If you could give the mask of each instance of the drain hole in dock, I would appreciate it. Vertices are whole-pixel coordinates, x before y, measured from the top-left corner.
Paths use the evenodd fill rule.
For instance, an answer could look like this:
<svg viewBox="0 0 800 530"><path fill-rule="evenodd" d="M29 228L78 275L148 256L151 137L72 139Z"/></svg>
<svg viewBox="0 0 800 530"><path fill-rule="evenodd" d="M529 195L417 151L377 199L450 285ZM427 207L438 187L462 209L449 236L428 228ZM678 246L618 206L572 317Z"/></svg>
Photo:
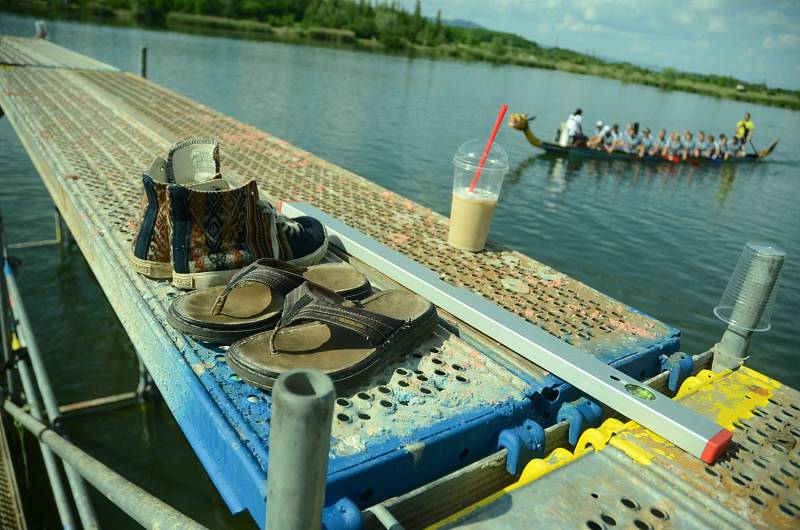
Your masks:
<svg viewBox="0 0 800 530"><path fill-rule="evenodd" d="M393 407L393 403L391 401L385 400L381 400L380 403L380 405L386 408L391 408Z"/></svg>
<svg viewBox="0 0 800 530"><path fill-rule="evenodd" d="M461 366L457 364L455 364L451 367L455 370L460 371L464 371L465 369Z"/></svg>
<svg viewBox="0 0 800 530"><path fill-rule="evenodd" d="M368 393L364 392L359 392L357 395L358 398L365 401L369 401L372 400L372 396Z"/></svg>
<svg viewBox="0 0 800 530"><path fill-rule="evenodd" d="M434 371L435 374L441 376L446 376L446 373L443 371L438 369Z"/></svg>
<svg viewBox="0 0 800 530"><path fill-rule="evenodd" d="M442 360L437 358L433 358L432 361L432 363L439 365L440 365L444 364L444 360L443 362Z"/></svg>
<svg viewBox="0 0 800 530"><path fill-rule="evenodd" d="M385 386L379 386L378 389L378 391L384 394L390 394L391 392L391 390Z"/></svg>
<svg viewBox="0 0 800 530"><path fill-rule="evenodd" d="M433 393L432 392L429 388L425 387L421 387L420 390L423 394L429 395Z"/></svg>
<svg viewBox="0 0 800 530"><path fill-rule="evenodd" d="M599 496L598 494L593 492L593 493L590 494L591 497L598 500Z"/></svg>
<svg viewBox="0 0 800 530"><path fill-rule="evenodd" d="M456 380L462 383L467 383L470 381L467 378L459 375L460 376L456 376Z"/></svg>
<svg viewBox="0 0 800 530"><path fill-rule="evenodd" d="M439 353L440 350L439 349L434 347L435 348L431 348L430 351L432 353Z"/></svg>
<svg viewBox="0 0 800 530"><path fill-rule="evenodd" d="M398 385L402 387L408 387L409 385L410 384L406 381L403 380L399 381L398 380Z"/></svg>
<svg viewBox="0 0 800 530"><path fill-rule="evenodd" d="M706 473L710 475L715 477L719 477L719 473L718 473L713 469L709 467L706 467L705 469Z"/></svg>
<svg viewBox="0 0 800 530"><path fill-rule="evenodd" d="M620 381L620 378L614 375L610 375L609 378L615 381Z"/></svg>
<svg viewBox="0 0 800 530"><path fill-rule="evenodd" d="M655 507L650 509L650 513L655 517L659 519L667 519L668 517L667 513Z"/></svg>
<svg viewBox="0 0 800 530"><path fill-rule="evenodd" d="M409 372L405 369L401 368L397 368L395 372L400 375L404 375L403 376L409 375Z"/></svg>
<svg viewBox="0 0 800 530"><path fill-rule="evenodd" d="M765 504L763 500L758 497L754 495L750 495L749 497L752 502L760 506L764 506Z"/></svg>
<svg viewBox="0 0 800 530"><path fill-rule="evenodd" d="M418 380L423 381L423 382L428 380L428 378L426 376L422 375L418 375L417 378Z"/></svg>
<svg viewBox="0 0 800 530"><path fill-rule="evenodd" d="M592 520L590 520L586 522L586 527L590 529L591 530L603 530L603 526L596 522Z"/></svg>
<svg viewBox="0 0 800 530"><path fill-rule="evenodd" d="M350 416L346 414L342 413L338 413L336 417L338 420L345 423L350 421Z"/></svg>
<svg viewBox="0 0 800 530"><path fill-rule="evenodd" d="M608 515L602 513L601 518L606 524L607 524L611 526L616 526L616 520L612 517Z"/></svg>
<svg viewBox="0 0 800 530"><path fill-rule="evenodd" d="M637 520L634 520L634 524L638 530L652 530L653 528L650 524L646 522L639 519L635 519Z"/></svg>
<svg viewBox="0 0 800 530"><path fill-rule="evenodd" d="M778 495L773 491L769 488L763 485L760 486L761 491L762 491L768 495L773 497L777 497Z"/></svg>
<svg viewBox="0 0 800 530"><path fill-rule="evenodd" d="M789 507L782 504L778 507L782 510L781 511L790 516L795 517L796 515L794 511L790 508Z"/></svg>
<svg viewBox="0 0 800 530"><path fill-rule="evenodd" d="M348 399L344 398L338 398L336 401L337 404L343 407L350 407L351 403Z"/></svg>
<svg viewBox="0 0 800 530"><path fill-rule="evenodd" d="M639 505L633 500L629 498L625 497L624 497L620 499L620 501L626 508L628 508L632 510L637 510L639 509Z"/></svg>
<svg viewBox="0 0 800 530"><path fill-rule="evenodd" d="M367 414L362 412L363 413L358 413L358 418L362 420L370 420L371 418L371 416Z"/></svg>

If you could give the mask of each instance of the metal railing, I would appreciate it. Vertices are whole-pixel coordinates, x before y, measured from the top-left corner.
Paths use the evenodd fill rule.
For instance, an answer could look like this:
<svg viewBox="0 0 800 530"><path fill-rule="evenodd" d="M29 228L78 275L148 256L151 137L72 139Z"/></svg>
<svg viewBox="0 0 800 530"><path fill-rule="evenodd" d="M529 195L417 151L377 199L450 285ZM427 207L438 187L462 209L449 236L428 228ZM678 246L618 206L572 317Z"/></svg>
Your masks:
<svg viewBox="0 0 800 530"><path fill-rule="evenodd" d="M0 214L0 253L2 269L0 280L0 337L5 363L5 372L3 410L38 439L46 471L62 527L69 530L78 528L91 529L100 528L84 480L90 483L123 511L146 528L177 528L200 529L204 527L129 481L71 443L64 434L61 410L57 403L21 296L7 251L10 246L5 244L3 220ZM133 392L66 406L67 410L84 410L136 397ZM14 246L19 249L60 243L63 239L60 216L56 213L57 239ZM67 480L66 485L62 479L58 459L63 465ZM72 508L72 502L77 509L80 524L76 521ZM19 377L22 393L16 384L15 374Z"/></svg>

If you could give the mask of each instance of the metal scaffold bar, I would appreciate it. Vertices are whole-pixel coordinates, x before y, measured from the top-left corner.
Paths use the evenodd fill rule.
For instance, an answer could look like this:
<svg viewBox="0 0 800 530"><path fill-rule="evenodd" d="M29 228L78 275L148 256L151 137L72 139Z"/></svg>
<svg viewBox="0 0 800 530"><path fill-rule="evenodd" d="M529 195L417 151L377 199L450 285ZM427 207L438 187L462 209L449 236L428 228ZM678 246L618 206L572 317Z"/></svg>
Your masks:
<svg viewBox="0 0 800 530"><path fill-rule="evenodd" d="M206 528L129 481L63 438L7 399L4 404L4 409L24 427L45 444L57 455L79 472L89 482L116 505L145 528L152 529L173 529L202 530Z"/></svg>
<svg viewBox="0 0 800 530"><path fill-rule="evenodd" d="M29 361L37 385L39 389L50 424L60 430L61 424L59 408L56 400L31 327L11 266L6 263L4 273L11 303L18 323L17 328L17 334L21 344L26 348L27 357L19 362L21 376L25 364ZM77 472L68 465L65 465L65 470L82 525L84 529L94 529L99 528L87 489ZM26 394L30 400L33 393L26 390Z"/></svg>

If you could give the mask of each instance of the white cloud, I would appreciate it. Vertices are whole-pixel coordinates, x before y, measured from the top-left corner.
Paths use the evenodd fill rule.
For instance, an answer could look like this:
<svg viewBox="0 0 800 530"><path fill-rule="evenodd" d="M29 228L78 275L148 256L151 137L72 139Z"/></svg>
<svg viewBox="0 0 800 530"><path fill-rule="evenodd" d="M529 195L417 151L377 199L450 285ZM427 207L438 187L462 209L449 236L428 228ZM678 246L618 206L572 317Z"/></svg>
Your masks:
<svg viewBox="0 0 800 530"><path fill-rule="evenodd" d="M793 34L783 33L775 36L769 35L762 42L762 47L769 50L785 51L786 50L800 49L800 34Z"/></svg>
<svg viewBox="0 0 800 530"><path fill-rule="evenodd" d="M717 33L723 32L729 29L729 23L726 17L717 15L711 15L709 19L708 25L706 29L708 32Z"/></svg>
<svg viewBox="0 0 800 530"><path fill-rule="evenodd" d="M693 10L708 12L719 8L721 4L719 0L691 0L689 3L689 8Z"/></svg>
<svg viewBox="0 0 800 530"><path fill-rule="evenodd" d="M581 33L598 33L606 31L605 27L599 24L594 24L588 23L578 20L573 16L568 13L563 16L562 21L557 24L557 29Z"/></svg>
<svg viewBox="0 0 800 530"><path fill-rule="evenodd" d="M694 20L694 15L689 12L678 11L672 14L673 19L682 25L687 25L691 24Z"/></svg>

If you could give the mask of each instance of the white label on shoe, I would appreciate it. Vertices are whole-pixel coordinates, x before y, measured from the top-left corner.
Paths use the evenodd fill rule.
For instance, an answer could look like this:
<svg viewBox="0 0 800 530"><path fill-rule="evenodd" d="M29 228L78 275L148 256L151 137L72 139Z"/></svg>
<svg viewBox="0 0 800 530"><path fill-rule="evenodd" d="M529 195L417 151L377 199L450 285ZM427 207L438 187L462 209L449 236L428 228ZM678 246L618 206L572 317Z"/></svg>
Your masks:
<svg viewBox="0 0 800 530"><path fill-rule="evenodd" d="M203 181L212 179L216 174L216 164L213 156L213 152L204 147L201 149L193 149L191 152L191 160L195 176L195 181Z"/></svg>

